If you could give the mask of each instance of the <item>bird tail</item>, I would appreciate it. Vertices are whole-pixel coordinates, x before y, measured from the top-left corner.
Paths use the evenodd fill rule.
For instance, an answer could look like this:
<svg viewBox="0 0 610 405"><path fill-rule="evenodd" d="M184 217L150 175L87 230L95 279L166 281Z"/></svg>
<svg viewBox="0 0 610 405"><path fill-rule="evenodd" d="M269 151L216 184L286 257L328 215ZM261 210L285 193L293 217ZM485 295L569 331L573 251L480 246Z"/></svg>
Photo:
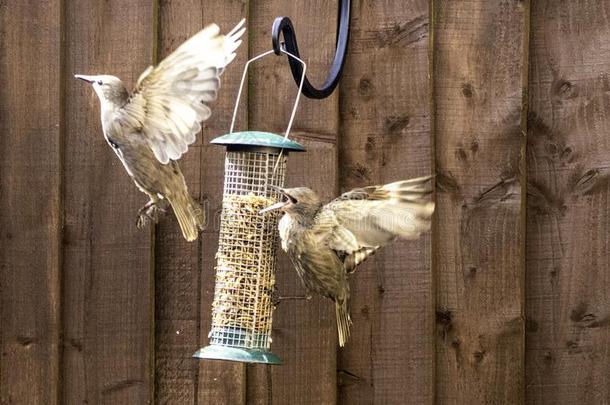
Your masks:
<svg viewBox="0 0 610 405"><path fill-rule="evenodd" d="M199 230L203 230L205 226L205 215L203 210L197 202L185 191L177 196L172 198L168 198L180 226L184 238L189 242L197 239Z"/></svg>
<svg viewBox="0 0 610 405"><path fill-rule="evenodd" d="M340 347L344 347L349 337L350 333L350 325L352 324L346 299L335 301L336 311L336 317L338 332L339 343Z"/></svg>

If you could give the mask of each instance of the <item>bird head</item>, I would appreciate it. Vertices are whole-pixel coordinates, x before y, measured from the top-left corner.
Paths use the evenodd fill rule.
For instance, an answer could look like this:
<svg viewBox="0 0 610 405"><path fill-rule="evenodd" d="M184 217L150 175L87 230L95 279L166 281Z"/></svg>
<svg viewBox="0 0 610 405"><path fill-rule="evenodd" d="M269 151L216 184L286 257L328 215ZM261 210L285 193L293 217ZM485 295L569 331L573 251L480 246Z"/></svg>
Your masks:
<svg viewBox="0 0 610 405"><path fill-rule="evenodd" d="M314 191L306 187L290 188L282 188L271 186L271 188L279 192L282 196L282 200L260 211L260 213L263 213L271 211L280 210L288 214L297 214L313 217L319 209L321 205L320 199Z"/></svg>
<svg viewBox="0 0 610 405"><path fill-rule="evenodd" d="M129 94L122 81L117 77L109 75L82 75L78 74L74 77L87 82L92 85L101 102L103 107L108 105L112 106L121 107L128 101Z"/></svg>

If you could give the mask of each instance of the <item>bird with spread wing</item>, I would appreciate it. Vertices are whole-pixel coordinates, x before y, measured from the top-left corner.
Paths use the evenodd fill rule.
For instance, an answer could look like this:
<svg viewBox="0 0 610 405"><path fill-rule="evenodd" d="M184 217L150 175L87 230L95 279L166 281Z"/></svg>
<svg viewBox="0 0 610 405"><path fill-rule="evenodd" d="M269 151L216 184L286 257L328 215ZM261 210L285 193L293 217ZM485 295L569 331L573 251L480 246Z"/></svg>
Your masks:
<svg viewBox="0 0 610 405"><path fill-rule="evenodd" d="M235 57L245 29L243 20L226 35L222 35L218 26L214 24L208 26L186 41L156 66L150 66L139 77L134 91L130 94L120 79L110 75L75 75L75 77L91 84L100 100L102 128L105 139L112 148L139 189L150 197L150 201L140 209L137 221L138 228L157 220L159 211L163 212L170 204L176 216L185 239L191 241L197 239L199 230L204 228L205 220L204 211L188 192L185 180L177 162L195 140L201 129L201 122L207 120L212 113L208 104L215 100L220 86L220 77L224 69Z"/></svg>
<svg viewBox="0 0 610 405"><path fill-rule="evenodd" d="M283 200L262 210L261 213L280 209L285 213L279 222L279 230L282 248L288 253L306 289L330 298L335 302L339 341L340 346L344 346L349 336L351 321L348 308L349 294L348 276L357 266L380 248L396 238L415 239L430 229L430 219L434 210L432 177L429 176L382 185L360 188L349 191L324 206L316 194L309 187L277 189L283 196Z"/></svg>

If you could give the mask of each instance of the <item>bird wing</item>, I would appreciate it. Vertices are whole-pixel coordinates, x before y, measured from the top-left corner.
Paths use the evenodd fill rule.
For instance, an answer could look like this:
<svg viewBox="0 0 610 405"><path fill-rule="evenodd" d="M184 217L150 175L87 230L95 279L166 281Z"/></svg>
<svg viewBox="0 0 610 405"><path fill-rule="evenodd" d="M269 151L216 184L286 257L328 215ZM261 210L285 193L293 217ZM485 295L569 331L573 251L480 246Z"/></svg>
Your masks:
<svg viewBox="0 0 610 405"><path fill-rule="evenodd" d="M415 239L430 228L430 218L434 209L434 204L431 200L432 188L432 177L428 176L384 185L361 188L347 192L323 207L316 218L316 225L321 229L332 229L328 234L326 241L331 248L345 255L344 262L349 272L380 247L397 237L408 239Z"/></svg>
<svg viewBox="0 0 610 405"><path fill-rule="evenodd" d="M211 114L211 109L205 104L215 100L220 86L220 76L223 70L235 57L235 51L241 43L240 38L245 30L243 19L228 35L221 35L219 27L214 24L208 26L185 42L156 66L151 66L143 72L129 101L119 112L119 122L125 125L141 129L142 135L158 160L165 165L170 160L177 160L188 150L188 146L194 142L197 134L201 129L201 122L207 120Z"/></svg>
<svg viewBox="0 0 610 405"><path fill-rule="evenodd" d="M339 258L343 263L347 273L351 273L358 264L365 260L377 250L380 246L370 247L363 247L354 234L347 228L340 223L332 209L327 209L326 205L317 216L315 221L315 225L311 228L314 233L317 244L326 245L336 253Z"/></svg>

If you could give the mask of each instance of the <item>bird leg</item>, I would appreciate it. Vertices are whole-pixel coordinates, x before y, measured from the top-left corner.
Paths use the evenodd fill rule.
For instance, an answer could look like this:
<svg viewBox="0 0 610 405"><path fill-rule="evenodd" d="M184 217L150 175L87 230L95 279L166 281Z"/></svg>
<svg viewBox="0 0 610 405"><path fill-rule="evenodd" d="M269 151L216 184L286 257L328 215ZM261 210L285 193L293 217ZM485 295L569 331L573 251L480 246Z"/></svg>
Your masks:
<svg viewBox="0 0 610 405"><path fill-rule="evenodd" d="M151 200L144 205L138 212L138 216L136 221L136 225L138 228L142 228L150 223L157 223L159 218L159 212L165 213L168 205L167 201L165 199L151 198Z"/></svg>
<svg viewBox="0 0 610 405"><path fill-rule="evenodd" d="M274 307L277 307L282 301L289 300L310 300L313 296L309 294L296 296L281 296L278 291L275 287L271 295L271 301Z"/></svg>

